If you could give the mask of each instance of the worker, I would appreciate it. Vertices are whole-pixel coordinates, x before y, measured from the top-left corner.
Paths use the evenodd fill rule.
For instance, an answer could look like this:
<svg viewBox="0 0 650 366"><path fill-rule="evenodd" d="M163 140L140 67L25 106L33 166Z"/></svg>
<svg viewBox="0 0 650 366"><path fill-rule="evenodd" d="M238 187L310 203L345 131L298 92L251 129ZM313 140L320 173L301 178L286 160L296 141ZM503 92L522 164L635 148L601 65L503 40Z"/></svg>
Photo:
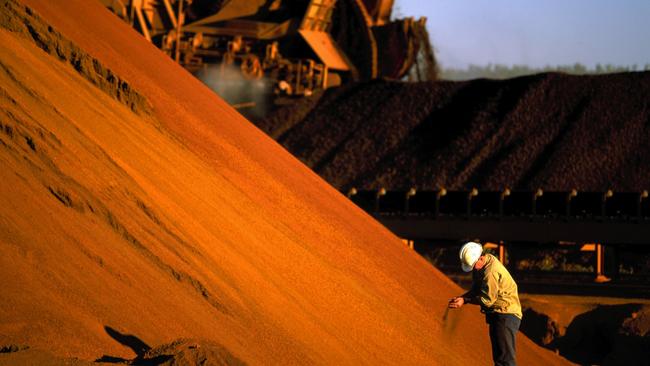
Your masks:
<svg viewBox="0 0 650 366"><path fill-rule="evenodd" d="M449 302L448 307L454 309L460 308L465 304L474 304L479 305L486 318L486 322L489 326L489 333L492 349L492 355L495 366L516 366L515 347L516 334L519 328L522 316L521 307L518 295L517 285L503 264L493 255L484 253L481 245L475 242L468 242L462 246L459 254L462 270L466 272L472 272L473 283L471 289L463 295L452 298Z"/></svg>

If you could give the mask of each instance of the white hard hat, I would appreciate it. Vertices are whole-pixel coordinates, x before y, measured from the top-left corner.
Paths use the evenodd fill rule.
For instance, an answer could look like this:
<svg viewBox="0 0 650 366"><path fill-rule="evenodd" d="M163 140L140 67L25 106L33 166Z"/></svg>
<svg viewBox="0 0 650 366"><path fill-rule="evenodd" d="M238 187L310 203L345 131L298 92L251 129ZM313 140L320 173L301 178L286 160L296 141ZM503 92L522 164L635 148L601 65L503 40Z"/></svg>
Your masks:
<svg viewBox="0 0 650 366"><path fill-rule="evenodd" d="M465 272L469 272L473 270L474 265L482 254L483 249L481 245L475 242L468 242L462 246L459 253L461 264L462 270Z"/></svg>

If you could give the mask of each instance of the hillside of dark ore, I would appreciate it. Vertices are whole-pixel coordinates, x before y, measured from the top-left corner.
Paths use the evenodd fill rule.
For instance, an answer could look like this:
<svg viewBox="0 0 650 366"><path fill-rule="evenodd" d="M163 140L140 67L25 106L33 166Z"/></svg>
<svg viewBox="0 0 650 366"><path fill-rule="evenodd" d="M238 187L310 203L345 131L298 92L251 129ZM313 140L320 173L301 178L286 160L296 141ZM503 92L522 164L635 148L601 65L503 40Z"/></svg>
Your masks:
<svg viewBox="0 0 650 366"><path fill-rule="evenodd" d="M647 143L650 139L650 72L638 72L593 76L574 76L556 73L541 74L501 81L482 79L464 82L406 83L390 81L378 81L332 90L274 111L256 124L338 189L353 187L368 189L380 188L403 189L413 186L423 189L435 189L441 186L451 189L466 189L474 187L485 190L498 190L503 188L595 191L609 189L631 191L646 189L650 186L650 148Z"/></svg>

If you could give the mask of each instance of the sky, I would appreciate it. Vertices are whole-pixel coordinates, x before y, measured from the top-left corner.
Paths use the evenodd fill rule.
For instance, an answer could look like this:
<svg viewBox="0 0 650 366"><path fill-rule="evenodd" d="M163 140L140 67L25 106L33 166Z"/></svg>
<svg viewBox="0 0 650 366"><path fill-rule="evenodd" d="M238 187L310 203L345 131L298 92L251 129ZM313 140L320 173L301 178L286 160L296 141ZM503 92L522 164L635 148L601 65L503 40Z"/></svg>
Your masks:
<svg viewBox="0 0 650 366"><path fill-rule="evenodd" d="M650 62L650 0L395 0L393 17L427 17L427 27L431 37L438 61L445 68L465 68L470 64L485 66L489 64L524 65L535 67L582 64L592 68L598 63L625 66L636 64L641 68Z"/></svg>

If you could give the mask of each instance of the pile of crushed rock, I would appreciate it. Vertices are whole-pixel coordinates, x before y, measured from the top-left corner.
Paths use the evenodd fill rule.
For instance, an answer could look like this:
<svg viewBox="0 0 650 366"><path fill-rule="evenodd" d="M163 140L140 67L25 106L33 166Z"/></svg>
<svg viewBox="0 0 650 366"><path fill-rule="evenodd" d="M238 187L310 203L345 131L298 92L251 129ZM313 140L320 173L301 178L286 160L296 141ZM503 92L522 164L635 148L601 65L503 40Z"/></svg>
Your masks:
<svg viewBox="0 0 650 366"><path fill-rule="evenodd" d="M611 189L622 191L640 191L650 186L650 144L650 71L603 75L577 76L555 73L540 74L507 80L482 79L460 82L449 81L410 83L380 80L335 89L280 107L255 123L339 190L354 187L365 189L404 189L414 186L420 189L435 189L442 186L452 189L498 190L504 188L527 189L600 191Z"/></svg>

